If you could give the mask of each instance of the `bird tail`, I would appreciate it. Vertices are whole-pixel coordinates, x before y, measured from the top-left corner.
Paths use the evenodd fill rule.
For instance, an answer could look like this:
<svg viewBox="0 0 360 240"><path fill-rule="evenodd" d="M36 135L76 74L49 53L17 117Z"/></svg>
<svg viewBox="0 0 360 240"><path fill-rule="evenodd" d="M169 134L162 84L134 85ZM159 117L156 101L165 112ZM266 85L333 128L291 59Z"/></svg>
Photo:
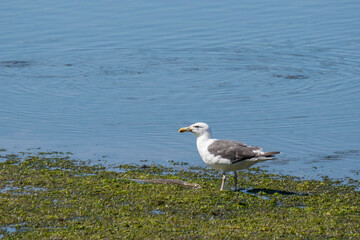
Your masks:
<svg viewBox="0 0 360 240"><path fill-rule="evenodd" d="M280 152L264 152L263 156L267 157L271 157L277 154L280 154Z"/></svg>

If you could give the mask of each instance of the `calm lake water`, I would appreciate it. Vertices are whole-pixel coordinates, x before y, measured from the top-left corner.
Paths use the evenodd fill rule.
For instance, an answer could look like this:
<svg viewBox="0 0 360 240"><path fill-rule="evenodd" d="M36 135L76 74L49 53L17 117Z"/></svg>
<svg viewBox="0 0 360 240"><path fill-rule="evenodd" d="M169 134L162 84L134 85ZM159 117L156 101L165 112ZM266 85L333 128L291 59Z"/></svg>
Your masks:
<svg viewBox="0 0 360 240"><path fill-rule="evenodd" d="M283 152L277 160L256 165L274 172L312 178L327 175L337 178L347 176L359 178L360 166L360 0L340 1L210 1L65 1L54 2L42 0L36 2L22 1L4 1L0 10L0 147L14 152L41 147L41 151L53 150L73 152L80 159L103 159L114 164L138 162L145 159L150 163L167 164L168 160L187 162L195 166L206 166L198 155L193 134L178 134L177 129L198 121L207 122L212 128L214 137L238 140L249 144L262 146L266 150Z"/></svg>

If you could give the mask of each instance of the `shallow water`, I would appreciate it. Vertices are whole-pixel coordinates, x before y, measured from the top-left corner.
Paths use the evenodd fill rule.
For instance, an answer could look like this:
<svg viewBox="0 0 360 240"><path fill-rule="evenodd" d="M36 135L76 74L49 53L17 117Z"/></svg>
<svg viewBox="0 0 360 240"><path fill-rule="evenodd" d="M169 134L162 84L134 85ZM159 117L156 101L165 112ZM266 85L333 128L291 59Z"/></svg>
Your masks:
<svg viewBox="0 0 360 240"><path fill-rule="evenodd" d="M164 165L169 159L194 165L203 165L195 146L195 138L191 134L181 135L176 132L179 128L202 120L212 126L214 137L240 140L251 145L260 145L266 150L283 152L277 160L257 165L276 172L314 178L321 174L336 177L349 176L359 178L360 164L360 61L358 55L360 51L360 18L358 1L304 1L298 2L276 1L269 4L265 1L249 2L225 1L168 2L128 1L91 1L75 2L66 0L58 3L39 1L31 4L25 1L3 3L0 18L0 85L0 147L13 151L23 151L30 148L71 151L81 158L104 159L111 163L134 163L144 159Z"/></svg>

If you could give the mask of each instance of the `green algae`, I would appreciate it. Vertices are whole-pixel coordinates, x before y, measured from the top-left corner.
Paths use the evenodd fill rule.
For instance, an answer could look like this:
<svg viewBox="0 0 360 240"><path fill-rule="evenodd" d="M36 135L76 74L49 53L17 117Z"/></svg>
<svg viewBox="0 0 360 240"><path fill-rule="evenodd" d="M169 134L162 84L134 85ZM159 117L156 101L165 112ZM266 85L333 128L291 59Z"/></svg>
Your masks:
<svg viewBox="0 0 360 240"><path fill-rule="evenodd" d="M321 181L313 180L303 180L295 177L270 174L255 168L250 171L241 173L239 180L240 189L234 191L229 189L232 180L229 176L227 191L219 192L220 174L207 168L185 169L178 170L156 165L121 165L115 170L111 171L100 165L92 165L85 161L74 160L69 157L70 153L52 152L34 154L10 154L1 156L3 160L0 165L0 238L11 239L188 239L315 239L323 238L338 239L360 239L360 204L359 181L351 178L345 183L341 181L335 181L325 177ZM201 185L201 189L183 187L179 185L142 183L133 181L129 179L177 179Z"/></svg>

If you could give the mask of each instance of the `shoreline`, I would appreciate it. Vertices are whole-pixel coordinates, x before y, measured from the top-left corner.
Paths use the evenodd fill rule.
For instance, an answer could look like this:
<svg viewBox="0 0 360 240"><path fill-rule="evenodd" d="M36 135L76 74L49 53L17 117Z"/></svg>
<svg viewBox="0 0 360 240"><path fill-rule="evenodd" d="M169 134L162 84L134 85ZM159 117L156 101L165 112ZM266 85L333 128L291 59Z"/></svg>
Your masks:
<svg viewBox="0 0 360 240"><path fill-rule="evenodd" d="M225 238L230 239L245 238L249 239L270 238L315 238L356 239L360 237L360 181L353 179L334 180L325 177L321 180L306 180L291 176L272 174L257 168L239 175L239 189L235 190L231 189L233 177L229 176L225 191L219 192L220 174L207 168L192 169L186 166L181 170L172 167L143 163L139 165L126 164L117 166L118 171L110 170L101 165L93 165L87 161L73 160L71 153L53 152L8 154L1 150L0 175L0 237L7 239L19 238L34 239L50 238L55 239L102 239L107 238L140 239L199 238L204 239ZM181 182L197 184L202 188L182 186ZM166 184L158 180L164 180Z"/></svg>

